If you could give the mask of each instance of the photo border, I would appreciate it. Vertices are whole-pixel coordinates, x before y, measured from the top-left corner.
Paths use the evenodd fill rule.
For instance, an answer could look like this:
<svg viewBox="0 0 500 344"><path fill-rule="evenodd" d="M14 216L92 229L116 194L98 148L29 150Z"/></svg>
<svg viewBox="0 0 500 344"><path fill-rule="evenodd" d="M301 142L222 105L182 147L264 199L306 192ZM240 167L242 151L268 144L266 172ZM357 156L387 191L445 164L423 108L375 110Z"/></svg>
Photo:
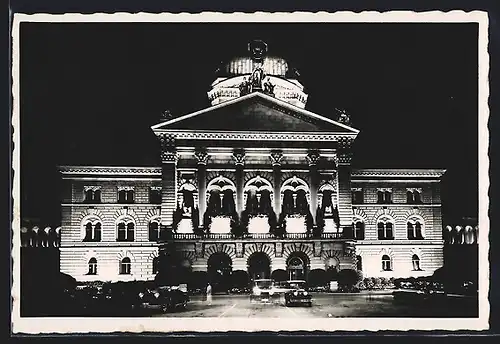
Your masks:
<svg viewBox="0 0 500 344"><path fill-rule="evenodd" d="M488 155L489 139L488 123L489 115L489 93L488 14L483 11L454 11L444 12L438 11L414 12L405 10L384 12L367 11L358 13L347 11L331 12L277 12L233 13L203 12L194 14L188 13L109 13L81 14L76 13L58 14L14 14L12 26L12 80L13 112L12 119L14 148L12 161L14 173L12 194L13 200L13 237L12 256L13 264L12 291L13 305L11 317L13 333L39 334L44 333L72 334L77 333L132 333L155 332L167 333L184 332L215 332L238 331L242 332L271 331L299 331L303 332L318 331L379 331L386 330L399 331L420 330L424 331L447 330L457 331L466 330L489 330L490 305L488 300L489 286L489 219L488 215L489 203L489 159ZM222 22L233 23L238 22L313 23L317 22L326 23L479 23L478 48L478 96L479 202L479 234L478 238L479 252L479 318L370 318L294 319L266 318L255 319L247 318L139 318L20 317L20 222L20 117L19 54L20 42L19 29L22 22L156 22L169 23Z"/></svg>

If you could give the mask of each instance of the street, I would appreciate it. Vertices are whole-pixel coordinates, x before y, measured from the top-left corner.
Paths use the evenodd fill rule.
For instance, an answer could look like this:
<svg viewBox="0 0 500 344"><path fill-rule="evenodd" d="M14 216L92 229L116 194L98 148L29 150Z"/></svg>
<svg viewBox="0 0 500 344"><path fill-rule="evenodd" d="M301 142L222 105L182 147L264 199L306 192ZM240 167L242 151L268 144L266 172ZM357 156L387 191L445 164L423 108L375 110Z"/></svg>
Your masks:
<svg viewBox="0 0 500 344"><path fill-rule="evenodd" d="M388 294L331 294L313 293L313 307L301 306L295 306L285 307L283 302L272 304L251 303L249 295L214 295L211 306L205 301L203 296L192 296L186 310L181 310L164 314L156 313L151 316L157 317L192 317L247 318L318 318L341 317L472 317L477 316L477 310L472 307L465 307L458 303L454 306L440 304L401 304L395 302L392 295Z"/></svg>

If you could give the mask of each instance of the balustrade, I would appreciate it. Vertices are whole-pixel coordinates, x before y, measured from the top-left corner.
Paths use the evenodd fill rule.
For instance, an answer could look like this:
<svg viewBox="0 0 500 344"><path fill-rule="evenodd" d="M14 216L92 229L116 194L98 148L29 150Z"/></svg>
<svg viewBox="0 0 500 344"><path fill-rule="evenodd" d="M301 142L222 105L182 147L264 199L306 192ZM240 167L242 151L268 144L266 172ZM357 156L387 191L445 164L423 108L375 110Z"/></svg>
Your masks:
<svg viewBox="0 0 500 344"><path fill-rule="evenodd" d="M270 233L246 233L241 236L237 236L233 234L229 233L206 233L202 234L186 233L173 233L171 237L174 240L224 240L247 239L255 239L266 240L273 239L284 240L291 239L295 240L312 239L350 239L342 233L322 233L320 237L316 237L309 233L286 233L281 236L277 236Z"/></svg>

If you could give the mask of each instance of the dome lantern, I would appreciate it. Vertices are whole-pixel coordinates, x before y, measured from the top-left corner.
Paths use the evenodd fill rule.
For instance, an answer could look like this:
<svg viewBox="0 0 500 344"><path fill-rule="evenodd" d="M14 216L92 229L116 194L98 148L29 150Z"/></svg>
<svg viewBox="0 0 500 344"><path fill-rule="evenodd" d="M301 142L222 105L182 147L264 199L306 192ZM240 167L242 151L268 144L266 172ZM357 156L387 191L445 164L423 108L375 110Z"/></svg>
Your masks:
<svg viewBox="0 0 500 344"><path fill-rule="evenodd" d="M254 92L261 92L267 94L301 108L304 108L307 100L307 94L303 93L304 86L296 79L297 73L290 77L288 62L284 58L268 55L268 44L261 40L253 40L247 44L247 56L238 56L231 59L219 69L218 77L212 84L211 89L208 93L209 100L214 105Z"/></svg>

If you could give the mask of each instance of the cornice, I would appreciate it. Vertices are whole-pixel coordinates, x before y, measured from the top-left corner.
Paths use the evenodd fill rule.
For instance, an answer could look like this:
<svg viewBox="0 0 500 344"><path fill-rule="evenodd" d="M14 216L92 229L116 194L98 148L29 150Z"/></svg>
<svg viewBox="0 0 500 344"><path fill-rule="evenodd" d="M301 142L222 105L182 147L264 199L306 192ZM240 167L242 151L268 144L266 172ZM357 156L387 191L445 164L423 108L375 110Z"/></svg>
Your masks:
<svg viewBox="0 0 500 344"><path fill-rule="evenodd" d="M99 166L60 166L59 169L60 173L65 175L70 174L100 175L131 175L135 176L140 175L149 175L147 176L156 175L161 176L162 169L158 167L121 167Z"/></svg>
<svg viewBox="0 0 500 344"><path fill-rule="evenodd" d="M434 178L438 178L442 177L446 170L442 169L356 169L351 171L351 177L417 177Z"/></svg>
<svg viewBox="0 0 500 344"><path fill-rule="evenodd" d="M230 131L216 132L218 131L203 131L181 130L168 130L168 133L177 140L219 140L242 141L303 141L326 142L337 142L342 140L344 142L346 137L355 139L356 135L351 133L313 132L252 132ZM160 133L159 129L156 133Z"/></svg>

